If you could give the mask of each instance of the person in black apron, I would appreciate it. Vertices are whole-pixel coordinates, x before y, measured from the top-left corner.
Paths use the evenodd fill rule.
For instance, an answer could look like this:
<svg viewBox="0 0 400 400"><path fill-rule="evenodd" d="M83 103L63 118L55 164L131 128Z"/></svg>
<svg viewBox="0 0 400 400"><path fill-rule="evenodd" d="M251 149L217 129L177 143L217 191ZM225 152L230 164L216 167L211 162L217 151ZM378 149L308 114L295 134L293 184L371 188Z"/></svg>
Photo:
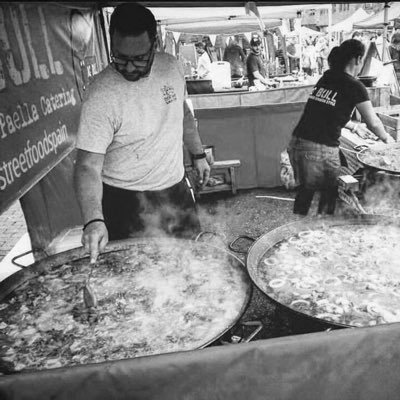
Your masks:
<svg viewBox="0 0 400 400"><path fill-rule="evenodd" d="M150 10L136 3L126 3L116 6L110 21L111 55L112 63L98 74L88 88L88 94L82 106L76 145L78 150L75 174L75 186L84 221L82 242L94 261L109 240L123 239L136 236L163 235L190 238L199 233L201 229L194 199L186 179L183 157L183 143L192 156L194 167L198 174L198 183L203 186L207 183L210 171L195 122L186 100L187 94L183 72L175 57L166 53L157 52L157 22Z"/></svg>
<svg viewBox="0 0 400 400"><path fill-rule="evenodd" d="M364 44L358 40L351 39L334 48L327 59L330 67L316 84L308 100L301 118L294 130L288 149L289 156L294 170L295 178L299 185L294 205L294 214L308 215L315 191L320 191L320 198L318 208L318 214L334 214L338 189L337 179L340 173L341 161L344 162L344 156L339 153L339 140L342 128L349 125L351 115L356 107L371 131L386 143L393 141L391 137L385 130L382 123L375 113L365 87L356 77L361 72L365 50Z"/></svg>

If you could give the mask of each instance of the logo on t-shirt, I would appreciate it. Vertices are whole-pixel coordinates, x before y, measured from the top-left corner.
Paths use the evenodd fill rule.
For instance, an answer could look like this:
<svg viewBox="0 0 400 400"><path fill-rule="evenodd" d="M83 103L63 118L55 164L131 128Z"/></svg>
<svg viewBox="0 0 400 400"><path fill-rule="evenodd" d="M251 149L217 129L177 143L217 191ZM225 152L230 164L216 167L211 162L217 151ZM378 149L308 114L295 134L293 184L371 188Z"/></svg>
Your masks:
<svg viewBox="0 0 400 400"><path fill-rule="evenodd" d="M337 92L331 89L326 89L322 87L315 87L311 96L309 97L312 99L329 105L334 106L336 105L336 100Z"/></svg>
<svg viewBox="0 0 400 400"><path fill-rule="evenodd" d="M169 104L174 101L177 101L177 97L175 93L174 88L171 86L165 85L160 89L166 104Z"/></svg>

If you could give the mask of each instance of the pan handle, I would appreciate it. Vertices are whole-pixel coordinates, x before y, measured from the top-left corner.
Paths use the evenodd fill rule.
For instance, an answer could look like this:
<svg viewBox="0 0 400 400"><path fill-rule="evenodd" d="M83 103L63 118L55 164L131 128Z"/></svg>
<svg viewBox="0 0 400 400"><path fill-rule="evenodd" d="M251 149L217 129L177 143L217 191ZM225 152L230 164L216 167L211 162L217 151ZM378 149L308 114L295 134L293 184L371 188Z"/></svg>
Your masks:
<svg viewBox="0 0 400 400"><path fill-rule="evenodd" d="M357 145L353 147L354 150L359 151L365 150L371 148L367 145L361 144L363 145Z"/></svg>
<svg viewBox="0 0 400 400"><path fill-rule="evenodd" d="M236 243L241 239L245 239L253 243L254 241L255 243L256 239L252 237L246 235L242 235L240 236L239 236L235 239L229 244L229 249L233 251L234 252L241 254L246 254L248 253L248 249L245 250L247 251L240 250L239 248L235 247Z"/></svg>
<svg viewBox="0 0 400 400"><path fill-rule="evenodd" d="M201 239L200 238L206 235L211 235L216 237L222 241L223 243L225 239L226 241L226 236L223 235L223 234L212 231L202 231L195 237L194 241L197 242Z"/></svg>
<svg viewBox="0 0 400 400"><path fill-rule="evenodd" d="M13 264L18 267L23 268L25 268L29 266L21 264L16 261L17 260L32 253L34 257L40 255L40 254L44 257L48 257L48 255L44 250L40 249L32 249L30 250L25 252L17 255L11 259L12 264Z"/></svg>

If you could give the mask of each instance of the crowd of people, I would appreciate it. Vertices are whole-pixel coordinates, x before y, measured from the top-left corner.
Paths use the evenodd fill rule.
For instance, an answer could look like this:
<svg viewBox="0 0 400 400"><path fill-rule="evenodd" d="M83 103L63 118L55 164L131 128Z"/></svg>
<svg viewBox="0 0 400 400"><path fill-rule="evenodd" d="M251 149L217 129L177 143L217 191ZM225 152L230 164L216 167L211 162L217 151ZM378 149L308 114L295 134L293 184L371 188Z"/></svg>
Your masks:
<svg viewBox="0 0 400 400"><path fill-rule="evenodd" d="M286 38L283 45L283 38L279 39L274 31L273 36L273 47L272 52L275 56L275 61L265 55L264 42L260 36L254 35L248 43L243 35L236 35L230 39L230 43L223 49L223 55L220 59L230 63L232 79L238 79L242 77L249 77L249 84L252 85L254 81L264 83L270 75L295 74L302 74L306 76L321 76L328 68L328 56L331 50L342 42L338 35L330 35L330 40L327 33L320 32L302 37L300 44L299 36L291 35ZM400 27L392 35L391 41L388 45L397 75L400 77ZM378 47L383 41L382 33L354 31L348 37L362 42L366 48L374 41ZM202 42L196 43L196 50L200 56L198 70L203 71L205 62L208 66L207 70L209 79L210 66L213 61L208 47L205 43L207 36ZM258 71L262 77L254 80L252 71ZM260 56L257 60L258 66L255 70L254 55ZM260 42L258 50L254 46L256 42ZM249 67L248 58L252 61ZM196 78L202 75L197 73Z"/></svg>

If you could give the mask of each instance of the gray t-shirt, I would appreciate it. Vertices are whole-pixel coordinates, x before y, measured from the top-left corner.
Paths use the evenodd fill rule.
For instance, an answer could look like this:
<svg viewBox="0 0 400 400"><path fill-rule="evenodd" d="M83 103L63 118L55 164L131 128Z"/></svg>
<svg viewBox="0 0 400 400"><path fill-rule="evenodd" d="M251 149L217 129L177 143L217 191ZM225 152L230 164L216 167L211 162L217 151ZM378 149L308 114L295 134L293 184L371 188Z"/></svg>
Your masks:
<svg viewBox="0 0 400 400"><path fill-rule="evenodd" d="M76 148L106 155L102 173L103 182L109 185L130 190L161 190L172 186L180 181L184 174L182 142L183 132L183 103L185 96L185 80L181 69L175 57L165 53L157 53L149 76L134 82L128 81L110 65L104 69L89 87L89 93L82 107Z"/></svg>

